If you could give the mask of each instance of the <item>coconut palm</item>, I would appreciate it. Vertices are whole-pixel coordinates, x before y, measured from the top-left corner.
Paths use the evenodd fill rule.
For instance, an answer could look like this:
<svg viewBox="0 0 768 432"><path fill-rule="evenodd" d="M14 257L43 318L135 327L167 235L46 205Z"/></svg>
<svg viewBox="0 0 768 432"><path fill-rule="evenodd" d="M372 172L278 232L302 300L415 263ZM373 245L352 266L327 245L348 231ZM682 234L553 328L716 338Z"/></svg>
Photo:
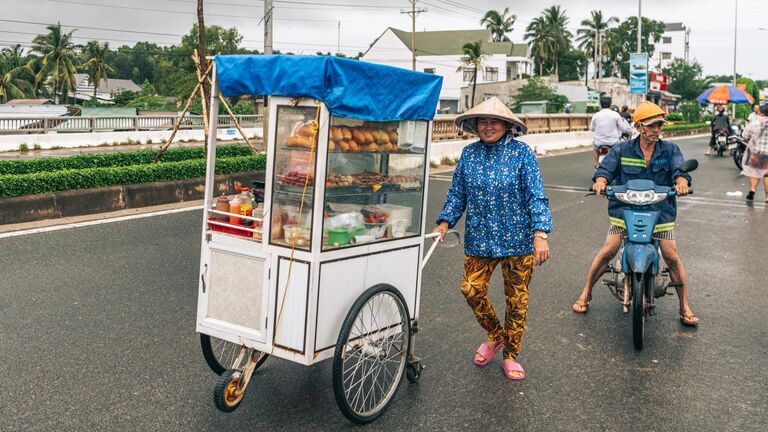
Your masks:
<svg viewBox="0 0 768 432"><path fill-rule="evenodd" d="M541 17L535 17L526 28L526 32L524 35L525 40L531 44L531 53L539 67L539 77L543 76L543 64L552 54L552 39L549 34L545 20Z"/></svg>
<svg viewBox="0 0 768 432"><path fill-rule="evenodd" d="M110 51L107 43L101 44L97 41L89 41L85 47L84 53L87 59L83 66L88 76L89 82L93 84L94 88L92 101L96 101L97 90L101 82L108 83L108 73L114 73L116 70L106 63L106 57Z"/></svg>
<svg viewBox="0 0 768 432"><path fill-rule="evenodd" d="M0 52L0 56L4 57L5 61L10 64L11 68L16 68L20 66L24 63L23 50L22 46L19 44L17 44L12 47L8 48L3 48Z"/></svg>
<svg viewBox="0 0 768 432"><path fill-rule="evenodd" d="M597 48L596 41L598 32L604 32L609 28L611 24L620 22L618 18L613 16L604 21L603 12L599 10L592 10L590 19L582 20L580 24L582 27L577 30L577 34L576 41L580 49L589 55L591 53L595 67L595 76L598 76L598 68L600 63L597 62ZM607 37L601 39L601 51L606 54L608 46Z"/></svg>
<svg viewBox="0 0 768 432"><path fill-rule="evenodd" d="M31 68L26 65L22 65L14 67L12 63L4 58L0 58L0 103L5 103L12 99L30 97L34 96L34 88L30 80L33 76Z"/></svg>
<svg viewBox="0 0 768 432"><path fill-rule="evenodd" d="M478 41L476 42L464 44L462 48L464 55L460 60L462 65L456 71L462 71L465 67L469 66L473 68L472 83L472 93L471 98L472 100L470 108L474 107L476 85L478 70L481 69L483 60L487 57L482 50L482 41Z"/></svg>
<svg viewBox="0 0 768 432"><path fill-rule="evenodd" d="M572 46L570 41L573 35L566 27L569 20L565 14L566 10L561 10L560 6L556 5L548 8L543 11L542 15L544 19L551 42L551 48L552 60L554 61L555 73L557 76L559 73L559 64L558 59L562 57L569 49Z"/></svg>
<svg viewBox="0 0 768 432"><path fill-rule="evenodd" d="M76 29L64 34L61 24L47 26L49 33L44 35L38 35L34 38L32 51L42 56L36 60L39 64L40 68L35 77L36 88L43 84L50 87L55 103L59 104L59 95L64 93L65 88L73 91L76 85L74 76L76 72L74 61L76 57L75 46L72 41L72 35Z"/></svg>
<svg viewBox="0 0 768 432"><path fill-rule="evenodd" d="M480 21L480 24L485 26L492 34L492 39L494 42L507 41L511 41L507 35L513 31L513 26L517 17L516 15L509 15L509 9L507 6L501 14L496 10L489 10Z"/></svg>

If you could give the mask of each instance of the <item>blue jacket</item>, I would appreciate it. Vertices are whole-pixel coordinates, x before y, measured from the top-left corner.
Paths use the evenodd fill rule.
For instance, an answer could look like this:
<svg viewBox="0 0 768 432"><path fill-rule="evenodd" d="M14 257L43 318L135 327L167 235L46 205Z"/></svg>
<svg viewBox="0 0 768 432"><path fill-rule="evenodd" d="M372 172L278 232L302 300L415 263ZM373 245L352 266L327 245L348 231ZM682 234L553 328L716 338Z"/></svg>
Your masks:
<svg viewBox="0 0 768 432"><path fill-rule="evenodd" d="M639 179L653 180L657 185L673 186L677 178L683 176L691 185L691 176L678 169L685 159L678 146L672 142L661 140L657 141L651 158L650 167L646 166L645 161L638 138L615 145L605 157L593 177L593 182L598 177L605 177L609 184L623 185L630 180ZM670 197L665 200L650 207L660 213L655 232L668 231L674 228L676 217L676 201L674 197ZM609 202L608 208L609 218L612 225L624 227L624 221L622 217L622 210L631 206L612 198Z"/></svg>
<svg viewBox="0 0 768 432"><path fill-rule="evenodd" d="M551 217L538 163L533 152L527 144L517 141L508 134L497 143L487 144L477 141L464 148L454 174L444 207L436 222L446 221L453 228L466 209L465 255L492 258L532 254L533 250L533 231L551 232L552 226Z"/></svg>

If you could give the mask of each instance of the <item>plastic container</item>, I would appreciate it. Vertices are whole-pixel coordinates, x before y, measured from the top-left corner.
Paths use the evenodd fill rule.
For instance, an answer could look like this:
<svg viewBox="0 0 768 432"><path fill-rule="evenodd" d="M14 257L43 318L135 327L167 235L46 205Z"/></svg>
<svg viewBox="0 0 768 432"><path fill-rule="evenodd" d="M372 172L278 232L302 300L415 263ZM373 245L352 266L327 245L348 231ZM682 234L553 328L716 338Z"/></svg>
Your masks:
<svg viewBox="0 0 768 432"><path fill-rule="evenodd" d="M242 204L242 200L241 200L239 195L233 198L233 199L229 201L229 213L240 214L240 209ZM240 218L236 216L231 216L230 214L229 219L229 223L234 224L239 224Z"/></svg>
<svg viewBox="0 0 768 432"><path fill-rule="evenodd" d="M215 210L225 212L229 212L229 199L223 195L217 198L215 206ZM228 221L229 217L226 215L214 214L214 219L222 221Z"/></svg>
<svg viewBox="0 0 768 432"><path fill-rule="evenodd" d="M242 203L240 207L240 214L244 216L252 216L253 212L253 202L248 188L243 188L237 187L237 189L241 191L239 198L241 199ZM253 222L246 219L242 219L241 224L245 226L252 226Z"/></svg>

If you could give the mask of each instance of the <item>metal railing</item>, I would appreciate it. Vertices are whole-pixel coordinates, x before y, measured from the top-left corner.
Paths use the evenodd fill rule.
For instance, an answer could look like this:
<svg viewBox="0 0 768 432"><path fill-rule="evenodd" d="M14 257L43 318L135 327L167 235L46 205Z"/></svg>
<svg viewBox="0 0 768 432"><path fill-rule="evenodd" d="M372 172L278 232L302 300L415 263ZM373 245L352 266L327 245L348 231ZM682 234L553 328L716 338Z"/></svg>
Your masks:
<svg viewBox="0 0 768 432"><path fill-rule="evenodd" d="M529 134L561 132L565 132L588 131L591 120L591 114L519 114L518 117L527 125ZM459 129L455 124L455 120L459 115L437 115L433 121L433 137L434 141L464 138L469 138L471 135L465 131L463 135L460 133Z"/></svg>
<svg viewBox="0 0 768 432"><path fill-rule="evenodd" d="M27 134L57 132L85 132L142 131L171 130L178 120L178 116L167 115L163 116L90 117L18 117L0 118L0 134ZM520 114L520 118L528 127L528 133L543 133L584 131L588 130L591 119L591 114ZM433 139L437 141L470 137L468 133L461 134L454 122L458 115L439 115L433 119ZM243 128L263 127L263 115L237 115L238 121ZM203 116L191 115L184 118L179 129L203 129ZM220 128L236 127L230 116L223 115L218 120Z"/></svg>
<svg viewBox="0 0 768 432"><path fill-rule="evenodd" d="M57 132L87 132L142 131L172 130L179 116L167 115L165 116L137 116L115 117L10 117L6 118L0 117L0 134L27 134ZM242 128L262 127L263 115L238 115L236 117ZM203 129L203 116L198 115L184 116L180 129ZM219 116L219 128L235 127L234 121L228 116Z"/></svg>

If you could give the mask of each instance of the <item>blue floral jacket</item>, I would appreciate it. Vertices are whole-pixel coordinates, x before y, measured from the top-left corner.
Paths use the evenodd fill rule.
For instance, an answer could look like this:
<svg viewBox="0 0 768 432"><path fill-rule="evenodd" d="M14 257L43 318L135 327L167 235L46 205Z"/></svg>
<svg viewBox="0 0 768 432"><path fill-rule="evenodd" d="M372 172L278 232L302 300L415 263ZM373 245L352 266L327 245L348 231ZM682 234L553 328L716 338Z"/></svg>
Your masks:
<svg viewBox="0 0 768 432"><path fill-rule="evenodd" d="M465 147L456 168L446 202L436 222L446 221L453 228L466 209L465 254L469 256L500 257L532 254L533 250L533 231L551 232L552 221L540 171L535 155L528 145L508 135L495 144L485 144L479 141Z"/></svg>

